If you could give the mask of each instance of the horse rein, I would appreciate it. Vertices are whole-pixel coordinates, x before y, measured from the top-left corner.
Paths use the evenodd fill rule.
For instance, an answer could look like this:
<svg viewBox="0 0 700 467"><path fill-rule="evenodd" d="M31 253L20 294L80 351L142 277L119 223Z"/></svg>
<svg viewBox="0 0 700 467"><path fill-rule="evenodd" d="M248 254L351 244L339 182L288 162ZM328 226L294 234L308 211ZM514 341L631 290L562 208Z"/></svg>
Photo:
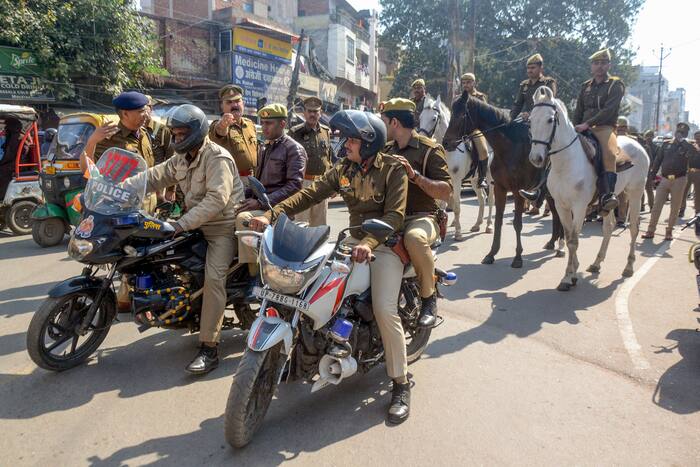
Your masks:
<svg viewBox="0 0 700 467"><path fill-rule="evenodd" d="M417 132L420 134L423 134L429 138L432 138L437 128L439 123L442 118L442 114L438 106L434 106L430 109L437 112L437 118L435 119L435 123L431 131L428 131L422 128L418 128Z"/></svg>
<svg viewBox="0 0 700 467"><path fill-rule="evenodd" d="M549 139L548 141L544 141L532 139L530 144L540 144L546 146L547 150L546 156L548 157L563 151L569 148L575 143L579 136L578 137L578 133L571 142L565 146L559 149L552 151L551 146L554 139L559 122L559 118L558 109L555 104L545 103L537 103L532 107L551 107L554 111L554 117L552 123L552 128Z"/></svg>

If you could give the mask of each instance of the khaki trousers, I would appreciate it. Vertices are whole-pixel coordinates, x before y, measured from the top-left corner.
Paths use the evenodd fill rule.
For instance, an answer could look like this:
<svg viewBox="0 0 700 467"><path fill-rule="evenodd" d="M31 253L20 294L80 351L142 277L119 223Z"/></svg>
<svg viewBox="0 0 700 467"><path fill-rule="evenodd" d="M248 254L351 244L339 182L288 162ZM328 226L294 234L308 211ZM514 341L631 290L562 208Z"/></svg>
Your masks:
<svg viewBox="0 0 700 467"><path fill-rule="evenodd" d="M617 143L616 134L612 126L597 126L590 129L602 147L603 165L604 171L616 173L616 155L619 151Z"/></svg>
<svg viewBox="0 0 700 467"><path fill-rule="evenodd" d="M420 293L422 298L426 298L432 296L435 291L435 278L434 280L435 269L434 260L430 246L438 239L438 226L435 220L431 217L426 216L424 217L407 218L405 224L403 241L416 273L420 287Z"/></svg>
<svg viewBox="0 0 700 467"><path fill-rule="evenodd" d="M328 201L327 199L303 212L295 215L295 220L300 221L307 222L311 228L323 225L327 225L327 213ZM302 188L306 188L312 185L313 181L304 179Z"/></svg>
<svg viewBox="0 0 700 467"><path fill-rule="evenodd" d="M398 298L400 291L404 268L403 264L398 256L388 247L381 245L373 250L373 254L376 258L370 265L370 275L373 312L380 332L385 352L385 357L388 376L393 379L398 379L407 376L407 361L405 335L401 320L398 314ZM348 238L345 242L351 245L357 244L359 241L353 238Z"/></svg>
<svg viewBox="0 0 700 467"><path fill-rule="evenodd" d="M663 207L669 195L671 196L671 209L669 216L668 225L666 231L671 233L677 221L683 193L685 189L687 179L686 175L673 180L663 177L656 190L655 200L648 229L649 232L654 232L656 228Z"/></svg>
<svg viewBox="0 0 700 467"><path fill-rule="evenodd" d="M684 191L683 198L680 210L685 210L687 201L687 197L690 190L691 184L693 187L693 191L694 207L695 213L700 212L700 194L698 188L700 188L700 170L689 169L687 176L687 182L686 187Z"/></svg>
<svg viewBox="0 0 700 467"><path fill-rule="evenodd" d="M239 236L238 241L238 262L248 264L256 264L258 259L256 251L252 248L244 244ZM250 221L254 217L258 217L265 213L261 210L256 210L252 211L247 211L239 213L236 218L235 226L237 232L249 230L251 228L246 226L243 224Z"/></svg>
<svg viewBox="0 0 700 467"><path fill-rule="evenodd" d="M487 143L486 139L481 132L477 130L471 133L473 146L476 150L480 160L488 160L488 152Z"/></svg>
<svg viewBox="0 0 700 467"><path fill-rule="evenodd" d="M227 296L225 287L228 270L234 260L236 248L233 225L231 223L220 225L204 225L200 227L208 244L206 259L202 310L200 324L199 342L219 342Z"/></svg>

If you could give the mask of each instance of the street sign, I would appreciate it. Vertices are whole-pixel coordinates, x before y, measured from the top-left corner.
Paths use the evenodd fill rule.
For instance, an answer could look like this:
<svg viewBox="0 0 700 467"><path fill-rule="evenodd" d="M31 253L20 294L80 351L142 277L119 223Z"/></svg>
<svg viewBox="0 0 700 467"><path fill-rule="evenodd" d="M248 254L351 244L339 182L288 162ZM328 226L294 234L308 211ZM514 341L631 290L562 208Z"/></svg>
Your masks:
<svg viewBox="0 0 700 467"><path fill-rule="evenodd" d="M31 100L44 102L49 101L55 101L54 96L49 93L43 86L40 79L34 76L24 75L18 75L0 74L0 100L7 101L31 101Z"/></svg>

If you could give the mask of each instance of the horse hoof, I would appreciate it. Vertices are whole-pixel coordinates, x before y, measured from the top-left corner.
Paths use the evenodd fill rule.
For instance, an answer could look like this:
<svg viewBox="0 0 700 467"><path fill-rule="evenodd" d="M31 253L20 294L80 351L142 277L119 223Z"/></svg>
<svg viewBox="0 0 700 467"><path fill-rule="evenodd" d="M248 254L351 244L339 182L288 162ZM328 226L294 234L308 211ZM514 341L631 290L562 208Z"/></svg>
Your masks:
<svg viewBox="0 0 700 467"><path fill-rule="evenodd" d="M564 282L561 282L557 288L558 292L559 291L565 292L570 290L572 285Z"/></svg>
<svg viewBox="0 0 700 467"><path fill-rule="evenodd" d="M490 255L487 255L482 261L481 263L484 264L493 264L494 262L494 257Z"/></svg>
<svg viewBox="0 0 700 467"><path fill-rule="evenodd" d="M491 227L487 227L485 230L485 233L492 233L492 229Z"/></svg>
<svg viewBox="0 0 700 467"><path fill-rule="evenodd" d="M566 257L565 256L565 252L561 250L557 250L559 251L556 251L555 257L560 258Z"/></svg>
<svg viewBox="0 0 700 467"><path fill-rule="evenodd" d="M548 250L554 250L555 246L554 242L553 241L549 241L544 245L543 249Z"/></svg>
<svg viewBox="0 0 700 467"><path fill-rule="evenodd" d="M600 266L599 266L592 265L587 268L588 273L589 272L594 273L599 273L600 271Z"/></svg>
<svg viewBox="0 0 700 467"><path fill-rule="evenodd" d="M633 276L634 270L630 268L630 269L627 268L623 270L622 275L623 277L628 278Z"/></svg>
<svg viewBox="0 0 700 467"><path fill-rule="evenodd" d="M517 259L517 258L512 261L511 266L513 268L522 268L523 264L523 263L522 259Z"/></svg>
<svg viewBox="0 0 700 467"><path fill-rule="evenodd" d="M470 232L478 232L480 229L481 228L477 225L471 227Z"/></svg>

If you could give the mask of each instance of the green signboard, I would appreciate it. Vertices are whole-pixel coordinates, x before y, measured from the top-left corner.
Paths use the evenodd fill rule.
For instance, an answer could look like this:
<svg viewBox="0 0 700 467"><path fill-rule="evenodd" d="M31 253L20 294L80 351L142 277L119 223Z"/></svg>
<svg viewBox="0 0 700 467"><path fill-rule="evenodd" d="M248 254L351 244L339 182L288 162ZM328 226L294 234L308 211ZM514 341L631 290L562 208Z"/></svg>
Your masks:
<svg viewBox="0 0 700 467"><path fill-rule="evenodd" d="M17 102L28 101L51 102L55 101L54 97L43 85L39 77L24 75L10 75L0 74L0 102L4 101Z"/></svg>
<svg viewBox="0 0 700 467"><path fill-rule="evenodd" d="M31 51L24 49L0 46L0 74L35 75L40 75L42 71L38 64L36 57Z"/></svg>

